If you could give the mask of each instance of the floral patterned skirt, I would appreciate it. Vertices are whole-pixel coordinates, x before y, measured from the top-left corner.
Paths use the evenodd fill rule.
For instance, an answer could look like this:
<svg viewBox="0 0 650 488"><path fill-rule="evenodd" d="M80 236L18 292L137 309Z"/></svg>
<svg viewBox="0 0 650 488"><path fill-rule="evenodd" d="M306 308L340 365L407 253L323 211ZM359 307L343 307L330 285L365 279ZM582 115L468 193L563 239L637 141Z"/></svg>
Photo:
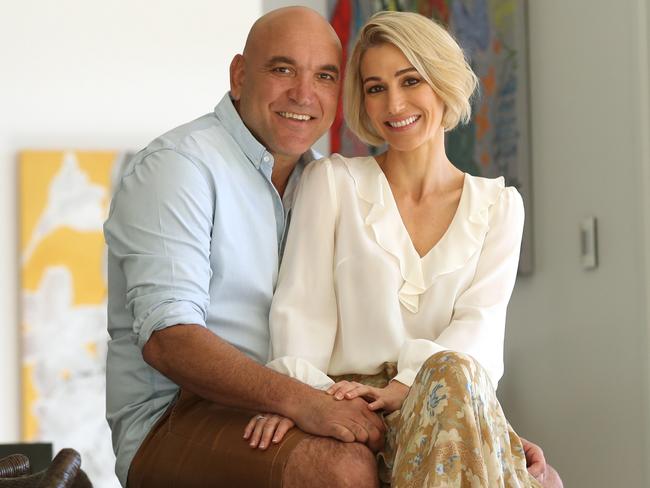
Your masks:
<svg viewBox="0 0 650 488"><path fill-rule="evenodd" d="M521 441L506 420L488 376L479 364L469 356L445 350L429 358L420 370L401 409L385 416L384 420L387 428L384 448L378 455L379 476L383 486L428 488L456 487L460 488L531 487L537 488L541 486L527 471L525 456ZM385 363L383 371L375 375L346 375L334 377L335 381L354 381L376 387L385 387L397 372L395 363Z"/></svg>

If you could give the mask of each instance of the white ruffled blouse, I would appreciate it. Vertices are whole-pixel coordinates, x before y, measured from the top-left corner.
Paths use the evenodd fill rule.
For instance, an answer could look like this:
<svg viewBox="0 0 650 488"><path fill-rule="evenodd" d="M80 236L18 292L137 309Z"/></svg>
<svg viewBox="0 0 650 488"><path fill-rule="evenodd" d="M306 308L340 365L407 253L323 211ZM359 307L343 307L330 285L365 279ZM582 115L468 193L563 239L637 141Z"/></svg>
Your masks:
<svg viewBox="0 0 650 488"><path fill-rule="evenodd" d="M398 373L395 379L410 386L423 362L430 356L442 350L453 350L470 354L486 369L495 387L503 372L503 350L506 309L515 281L524 220L523 201L515 188L505 187L503 178L489 179L466 175L458 208L445 234L424 258L419 256L402 221L388 181L373 157L346 158L334 153L330 158L312 163L306 168L298 191L270 318L272 360L267 366L318 388L327 388L333 383L329 376L352 373L375 374L381 371L383 362L397 362Z"/></svg>

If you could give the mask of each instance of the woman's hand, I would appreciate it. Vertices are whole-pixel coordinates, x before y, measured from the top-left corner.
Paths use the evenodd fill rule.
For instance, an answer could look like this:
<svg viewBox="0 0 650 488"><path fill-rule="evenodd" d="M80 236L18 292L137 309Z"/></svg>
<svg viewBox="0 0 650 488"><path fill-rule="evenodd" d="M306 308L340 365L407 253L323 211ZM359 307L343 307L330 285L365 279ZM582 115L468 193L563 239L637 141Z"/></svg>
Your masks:
<svg viewBox="0 0 650 488"><path fill-rule="evenodd" d="M378 388L365 385L356 382L340 381L331 386L327 391L327 393L334 396L336 400L351 399L361 397L369 402L368 408L373 411L382 410L387 413L390 413L401 408L403 402L409 391L409 387L397 381L393 380L384 388Z"/></svg>
<svg viewBox="0 0 650 488"><path fill-rule="evenodd" d="M279 415L267 413L262 413L251 418L244 431L244 439L249 441L249 445L253 448L258 448L265 451L271 444L278 444L289 430L295 426L294 422L290 419Z"/></svg>

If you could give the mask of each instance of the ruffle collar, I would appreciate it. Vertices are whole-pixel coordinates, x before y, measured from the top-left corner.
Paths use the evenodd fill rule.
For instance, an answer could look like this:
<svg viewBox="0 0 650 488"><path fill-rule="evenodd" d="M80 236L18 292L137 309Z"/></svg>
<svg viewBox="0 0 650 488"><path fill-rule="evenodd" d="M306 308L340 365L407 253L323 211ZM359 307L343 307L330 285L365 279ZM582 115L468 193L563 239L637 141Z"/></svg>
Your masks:
<svg viewBox="0 0 650 488"><path fill-rule="evenodd" d="M357 158L342 158L354 182L358 197L371 205L364 221L371 230L378 245L398 260L402 277L404 282L399 291L399 300L406 309L413 313L419 311L419 296L429 288L439 276L451 273L461 268L480 250L489 227L488 216L489 209L498 199L505 186L503 177L492 179L465 175L463 189L457 210L445 234L424 257L420 257L414 246L403 222L388 182L383 172L373 157L361 157Z"/></svg>

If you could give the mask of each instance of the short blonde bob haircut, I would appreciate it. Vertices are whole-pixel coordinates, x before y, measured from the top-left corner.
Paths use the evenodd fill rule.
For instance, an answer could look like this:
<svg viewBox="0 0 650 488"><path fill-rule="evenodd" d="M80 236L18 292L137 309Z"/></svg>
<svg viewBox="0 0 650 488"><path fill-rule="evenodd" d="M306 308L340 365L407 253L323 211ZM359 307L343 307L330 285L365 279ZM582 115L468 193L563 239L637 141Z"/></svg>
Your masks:
<svg viewBox="0 0 650 488"><path fill-rule="evenodd" d="M461 122L466 123L472 114L470 100L478 85L478 79L470 67L460 47L448 32L434 21L416 13L405 12L383 11L372 16L362 29L346 67L344 87L344 112L348 127L363 141L374 146L379 146L384 142L370 122L364 106L364 92L360 69L362 57L369 48L385 44L391 44L397 47L442 100L445 108L442 120L442 125L446 131L453 129Z"/></svg>

